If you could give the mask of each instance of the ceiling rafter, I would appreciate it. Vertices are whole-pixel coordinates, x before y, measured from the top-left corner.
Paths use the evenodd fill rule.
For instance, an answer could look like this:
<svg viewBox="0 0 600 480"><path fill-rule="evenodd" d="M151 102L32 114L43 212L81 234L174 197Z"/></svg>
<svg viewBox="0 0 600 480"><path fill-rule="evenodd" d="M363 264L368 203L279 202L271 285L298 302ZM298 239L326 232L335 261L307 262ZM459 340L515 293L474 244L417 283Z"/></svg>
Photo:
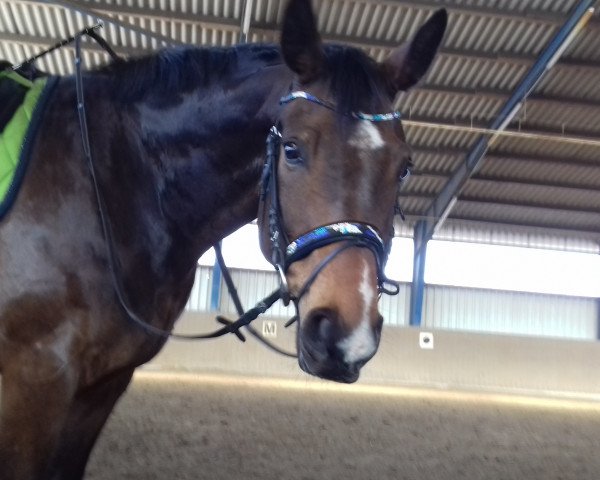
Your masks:
<svg viewBox="0 0 600 480"><path fill-rule="evenodd" d="M167 20L172 19L179 22L206 28L221 29L236 32L240 31L240 19L193 14L171 11L166 17L160 10L143 7L135 7L114 4L95 7L83 6L79 3L71 0L27 0L27 3L38 4L54 4L92 16L96 15L105 21L114 23L124 28L130 29L146 35L158 37L163 41L178 42L174 39L141 28L129 22L122 22L114 18L114 15L126 15L139 19L143 18ZM457 57L470 60L495 61L503 61L515 64L531 65L535 60L536 56L504 52L500 53L486 52L449 48L444 47L439 50L439 56ZM373 48L391 50L398 46L397 42L369 39L367 38L323 33L323 41L345 43L367 49ZM567 58L563 58L554 68L559 69L567 68L588 69L600 73L600 65L596 62L590 62ZM255 22L250 25L250 32L277 37L280 26L274 23Z"/></svg>
<svg viewBox="0 0 600 480"><path fill-rule="evenodd" d="M547 140L553 140L549 137L553 137L558 142L572 143L576 144L579 139L583 142L588 141L595 143L599 142L598 132L590 130L582 131L577 129L569 128L565 125L556 126L555 128L533 124L530 120L520 128L522 129L506 128L506 132L517 134L521 133L528 134L548 136ZM474 120L467 115L463 116L445 117L436 117L424 115L416 115L409 112L402 117L407 121L423 123L423 126L416 127L409 124L404 127L408 130L415 128L436 129L436 125L451 125L454 127L462 128L462 132L472 134L474 138L480 135L478 131L470 129L487 128L487 123L480 120ZM518 123L514 119L511 123Z"/></svg>
<svg viewBox="0 0 600 480"><path fill-rule="evenodd" d="M455 2L454 4L447 5L443 5L450 13L478 15L494 18L499 18L511 20L515 20L515 13L495 7L489 7L484 3L479 5L459 3ZM564 21L564 15L557 14L549 12L541 12L537 9L531 9L526 7L519 11L519 19L547 25L560 27ZM433 11L442 7L439 1L431 0L407 1L403 0L400 5L417 9L425 9ZM347 0L353 2L367 3L394 7L398 6L398 0ZM594 28L600 27L600 20L596 19L589 24Z"/></svg>
<svg viewBox="0 0 600 480"><path fill-rule="evenodd" d="M459 95L467 97L481 97L494 99L500 101L504 101L511 95L512 91L506 90L489 89L477 87L472 89L465 87L454 87L426 84L419 87L416 91L444 95ZM589 100L579 97L558 96L546 94L531 94L526 101L528 103L535 103L556 104L557 107L570 106L580 108L600 108L600 101Z"/></svg>
<svg viewBox="0 0 600 480"><path fill-rule="evenodd" d="M531 201L514 200L506 198L500 198L496 196L493 198L480 194L467 194L459 194L457 205L461 202L467 202L490 205L530 208L576 213L581 213L597 215L600 221L600 213L595 206L584 207L582 206L574 207L563 202L555 202L551 203L543 201L529 200ZM432 201L436 196L429 193L414 191L408 190L404 190L400 193L399 198L406 199L413 198Z"/></svg>
<svg viewBox="0 0 600 480"><path fill-rule="evenodd" d="M537 163L541 166L552 166L563 167L567 166L591 168L600 168L600 159L596 160L592 160L571 158L566 159L562 156L553 157L549 155L523 155L519 154L502 152L501 150L496 149L486 155L486 161L493 162L499 162L513 160L524 162L533 162ZM452 147L431 147L415 144L411 144L411 151L417 155L428 155L451 156L456 157L456 162L464 161L464 156L468 153L467 149L456 148Z"/></svg>
<svg viewBox="0 0 600 480"><path fill-rule="evenodd" d="M448 221L476 223L482 225L486 224L499 225L504 225L508 227L522 227L526 229L540 229L546 232L554 231L560 234L566 234L578 238L589 236L594 242L600 242L600 234L597 227L568 227L557 222L531 221L521 221L517 219L506 220L497 217L493 218L487 218L483 216L471 215L467 216L454 213L454 214L448 217ZM413 215L407 214L407 218L418 220L424 217L418 214Z"/></svg>
<svg viewBox="0 0 600 480"><path fill-rule="evenodd" d="M528 232L532 232L532 234L555 235L565 238L585 239L595 243L600 242L600 233L598 228L586 226L566 226L557 222L535 221L522 221L518 219L511 219L501 218L497 215L491 218L481 215L465 215L454 212L446 221L445 225L440 229L440 233L458 223L459 226L470 225L470 228L480 228L485 230L489 229L502 227L517 231ZM405 221L398 224L398 228L404 227L413 228L418 222L424 218L423 213L407 209L404 211ZM437 237L437 232L433 238Z"/></svg>
<svg viewBox="0 0 600 480"><path fill-rule="evenodd" d="M531 208L543 210L549 210L559 214L564 212L569 213L589 214L597 217L600 226L600 211L595 207L574 207L558 202L553 203L538 201L520 201L508 199L492 199L481 196L483 195L467 194L460 194L458 197L458 202L467 202L508 207L527 208Z"/></svg>
<svg viewBox="0 0 600 480"><path fill-rule="evenodd" d="M459 195L456 209L459 208L460 202L473 204L486 205L490 205L502 207L536 209L543 211L554 212L557 216L565 214L571 215L575 213L594 216L598 221L600 227L600 211L596 208L584 208L574 207L558 203L554 204L533 201L529 202L523 202L504 199L491 199L483 197L479 195ZM432 201L436 198L434 195L417 192L407 193L403 191L399 196L400 199L415 199ZM423 218L428 218L425 212L420 212ZM455 218L451 211L449 218Z"/></svg>
<svg viewBox="0 0 600 480"><path fill-rule="evenodd" d="M592 185L584 187L580 183L563 181L551 181L532 178L528 178L518 177L513 174L512 176L504 176L477 173L471 177L470 181L478 181L489 182L505 186L540 187L551 189L557 189L570 190L574 193L591 194L596 194L600 195L600 182L596 185ZM434 170L424 169L416 169L410 174L415 178L429 178L439 180L446 180L450 177ZM409 193L410 189L402 191Z"/></svg>

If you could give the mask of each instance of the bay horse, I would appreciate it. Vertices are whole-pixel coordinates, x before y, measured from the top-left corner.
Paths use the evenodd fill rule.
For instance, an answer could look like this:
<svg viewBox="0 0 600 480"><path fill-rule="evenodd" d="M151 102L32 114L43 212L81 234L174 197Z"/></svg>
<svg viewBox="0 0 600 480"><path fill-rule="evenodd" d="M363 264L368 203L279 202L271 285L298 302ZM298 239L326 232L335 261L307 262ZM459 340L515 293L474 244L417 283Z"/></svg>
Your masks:
<svg viewBox="0 0 600 480"><path fill-rule="evenodd" d="M90 148L112 238L104 238L96 193L86 164L76 107L76 81L71 75L58 79L36 136L28 169L15 203L0 224L0 370L2 377L0 425L0 480L82 479L88 456L113 407L130 382L135 368L154 357L166 341L132 323L117 297L107 244L111 243L122 289L133 312L153 327L170 330L183 309L191 289L198 257L215 242L258 217L262 250L268 260L276 261L281 239L294 239L283 253L295 256L282 273L299 311L297 344L300 368L311 374L336 381L353 382L378 347L382 323L377 304L385 252L391 241L398 184L410 157L398 115L390 113L395 95L415 84L428 70L443 36L447 18L445 10L436 11L407 44L398 48L381 64L352 47L322 44L309 0L291 0L284 15L280 45L251 44L225 48L179 48L106 66L83 74ZM270 151L275 160L269 171L265 168L265 137L274 124L281 140ZM307 248L307 235L324 241Z"/></svg>

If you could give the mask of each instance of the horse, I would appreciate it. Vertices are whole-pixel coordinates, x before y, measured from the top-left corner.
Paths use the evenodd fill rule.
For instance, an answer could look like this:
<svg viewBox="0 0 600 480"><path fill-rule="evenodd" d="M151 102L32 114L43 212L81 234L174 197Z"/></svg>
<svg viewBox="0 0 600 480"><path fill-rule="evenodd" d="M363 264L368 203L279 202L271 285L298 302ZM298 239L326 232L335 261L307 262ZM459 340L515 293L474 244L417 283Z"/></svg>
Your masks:
<svg viewBox="0 0 600 480"><path fill-rule="evenodd" d="M299 366L307 373L340 382L355 382L363 365L377 352L383 322L377 306L386 254L391 242L399 182L411 159L399 115L390 113L396 95L414 85L427 72L445 32L447 13L436 11L411 39L379 64L354 47L322 43L309 0L291 0L285 11L279 44L247 44L230 47L180 47L86 71L81 75L93 176L86 161L85 144L76 106L77 76L59 77L49 99L33 143L29 164L15 202L0 223L0 372L2 376L0 424L0 476L1 480L82 479L90 452L113 407L130 382L135 368L150 360L165 344L165 336L155 335L131 321L131 312L155 329L171 330L191 291L198 257L222 238L254 219L258 220L261 249L268 260L277 264L286 290L298 308L297 345ZM271 129L278 141L272 144L265 163L265 139Z"/></svg>

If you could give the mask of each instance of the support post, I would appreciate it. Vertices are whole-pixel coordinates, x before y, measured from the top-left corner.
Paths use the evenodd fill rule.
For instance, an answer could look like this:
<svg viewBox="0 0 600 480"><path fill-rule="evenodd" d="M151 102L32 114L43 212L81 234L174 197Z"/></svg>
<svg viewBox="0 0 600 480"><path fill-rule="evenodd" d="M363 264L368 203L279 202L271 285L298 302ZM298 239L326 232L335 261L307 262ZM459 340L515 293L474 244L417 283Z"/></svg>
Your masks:
<svg viewBox="0 0 600 480"><path fill-rule="evenodd" d="M211 294L210 309L213 311L219 311L220 309L221 292L222 278L222 272L217 260L216 259L213 268L212 280L211 285Z"/></svg>
<svg viewBox="0 0 600 480"><path fill-rule="evenodd" d="M250 30L251 22L253 11L253 0L245 0L243 6L241 21L239 43L243 44L248 43L249 39L248 40Z"/></svg>
<svg viewBox="0 0 600 480"><path fill-rule="evenodd" d="M596 340L600 342L600 298L596 298L596 314L597 318L596 329Z"/></svg>
<svg viewBox="0 0 600 480"><path fill-rule="evenodd" d="M426 231L426 222L420 219L415 226L414 231L414 250L413 277L411 287L411 301L409 325L415 327L420 327L422 323L422 312L425 286L424 278L427 244L428 240L425 235Z"/></svg>

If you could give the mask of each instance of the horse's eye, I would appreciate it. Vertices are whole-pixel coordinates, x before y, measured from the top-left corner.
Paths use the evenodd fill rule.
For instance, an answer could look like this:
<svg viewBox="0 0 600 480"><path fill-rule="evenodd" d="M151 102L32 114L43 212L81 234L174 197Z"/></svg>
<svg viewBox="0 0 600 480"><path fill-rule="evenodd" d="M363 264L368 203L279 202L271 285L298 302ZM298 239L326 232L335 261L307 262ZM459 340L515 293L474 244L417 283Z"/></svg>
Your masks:
<svg viewBox="0 0 600 480"><path fill-rule="evenodd" d="M411 169L414 165L412 161L412 159L409 159L400 174L399 179L401 181L405 180L406 178L410 176L411 170Z"/></svg>
<svg viewBox="0 0 600 480"><path fill-rule="evenodd" d="M297 165L303 163L303 159L300 150L295 142L285 142L283 148L284 146L284 151L287 163L293 165Z"/></svg>
<svg viewBox="0 0 600 480"><path fill-rule="evenodd" d="M402 181L406 179L406 178L410 176L410 169L407 167L405 167L403 171L401 173L399 177L399 180Z"/></svg>

